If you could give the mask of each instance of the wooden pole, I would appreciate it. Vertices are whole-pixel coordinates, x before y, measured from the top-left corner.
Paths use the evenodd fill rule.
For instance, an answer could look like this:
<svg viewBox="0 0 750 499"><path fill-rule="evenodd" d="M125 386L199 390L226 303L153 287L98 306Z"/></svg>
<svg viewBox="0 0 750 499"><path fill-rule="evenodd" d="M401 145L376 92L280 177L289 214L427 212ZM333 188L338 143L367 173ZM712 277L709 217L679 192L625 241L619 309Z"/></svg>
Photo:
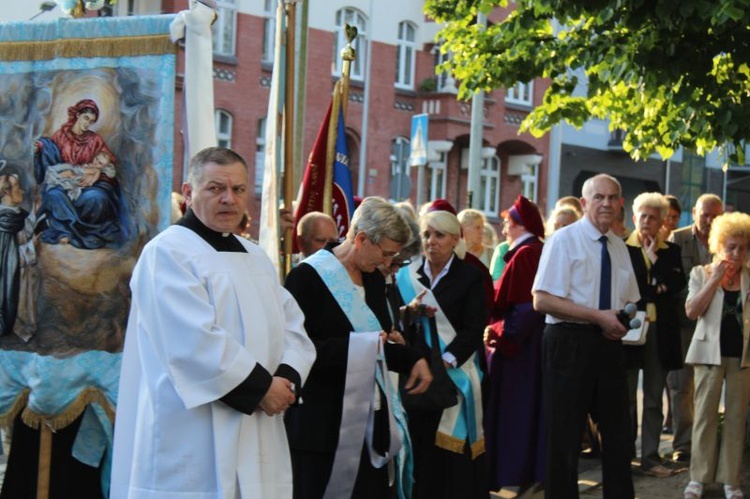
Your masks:
<svg viewBox="0 0 750 499"><path fill-rule="evenodd" d="M284 168L283 189L284 207L292 213L292 200L294 196L294 109L295 97L294 93L295 77L295 42L296 20L296 2L287 2L285 6L287 18L286 27L286 74L284 112ZM288 226L283 235L284 272L286 276L291 270L293 246L292 247L293 229Z"/></svg>
<svg viewBox="0 0 750 499"><path fill-rule="evenodd" d="M48 499L49 495L51 460L52 432L45 420L40 423L39 463L38 466L37 491L37 499Z"/></svg>
<svg viewBox="0 0 750 499"><path fill-rule="evenodd" d="M331 114L329 118L326 148L326 159L325 180L323 198L323 212L331 216L333 215L332 208L333 184L333 165L335 157L337 135L339 112L341 108L343 80L339 80L334 87Z"/></svg>
<svg viewBox="0 0 750 499"><path fill-rule="evenodd" d="M342 93L343 114L346 121L348 106L349 85L351 68L351 64L356 58L356 51L352 45L352 41L356 39L358 32L357 28L348 24L344 26L345 35L347 39L347 45L341 50L342 64L341 80L343 84Z"/></svg>

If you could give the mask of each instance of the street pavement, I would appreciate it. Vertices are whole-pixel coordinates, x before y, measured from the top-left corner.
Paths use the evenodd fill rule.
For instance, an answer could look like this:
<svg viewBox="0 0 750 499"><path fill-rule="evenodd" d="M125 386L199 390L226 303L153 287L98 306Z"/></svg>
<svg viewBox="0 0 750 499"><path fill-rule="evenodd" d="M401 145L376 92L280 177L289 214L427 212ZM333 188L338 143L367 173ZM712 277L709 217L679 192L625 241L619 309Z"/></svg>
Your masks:
<svg viewBox="0 0 750 499"><path fill-rule="evenodd" d="M633 461L633 478L637 498L644 499L678 499L683 497L683 491L689 480L689 472L685 469L676 472L672 476L665 478L660 478L648 476L640 472L637 461ZM590 499L603 499L601 464L600 459L593 459L581 458L579 462L579 490L581 498ZM742 481L743 490L748 498L750 495L750 460L747 455L743 458ZM718 499L724 496L722 486L719 484L707 485L704 492L704 499ZM517 490L512 488L490 493L491 499L509 499L518 497ZM672 439L671 435L662 434L660 448L661 454L665 456L671 455L672 447ZM7 453L1 453L0 458L0 486L2 485L7 459ZM524 499L543 499L543 491L531 491L521 496ZM635 445L640 452L640 437ZM639 389L639 400L641 394Z"/></svg>

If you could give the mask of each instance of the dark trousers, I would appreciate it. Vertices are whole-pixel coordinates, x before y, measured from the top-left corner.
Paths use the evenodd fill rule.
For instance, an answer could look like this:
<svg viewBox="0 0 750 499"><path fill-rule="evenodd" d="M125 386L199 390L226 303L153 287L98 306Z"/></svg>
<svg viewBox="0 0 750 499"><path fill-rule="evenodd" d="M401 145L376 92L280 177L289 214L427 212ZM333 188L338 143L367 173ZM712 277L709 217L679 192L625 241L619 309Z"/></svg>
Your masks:
<svg viewBox="0 0 750 499"><path fill-rule="evenodd" d="M570 499L578 497L578 464L583 428L582 423L589 412L596 412L602 441L603 498L608 499L634 497L630 460L633 439L630 421L625 367L621 342L604 339L598 327L579 324L564 323L545 326L543 342L543 373L546 423L548 428L545 497L549 499Z"/></svg>

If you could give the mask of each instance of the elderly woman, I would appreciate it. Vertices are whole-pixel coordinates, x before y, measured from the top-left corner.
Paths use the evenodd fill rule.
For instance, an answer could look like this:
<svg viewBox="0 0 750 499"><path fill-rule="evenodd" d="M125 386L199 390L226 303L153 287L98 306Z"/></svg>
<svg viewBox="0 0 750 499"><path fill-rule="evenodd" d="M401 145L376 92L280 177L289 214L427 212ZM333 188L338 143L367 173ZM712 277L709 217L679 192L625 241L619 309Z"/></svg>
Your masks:
<svg viewBox="0 0 750 499"><path fill-rule="evenodd" d="M485 301L484 277L478 268L464 261L465 250L460 237L461 227L456 216L448 211L430 211L419 220L425 258L400 271L397 276L399 291L407 303L423 292L422 303L436 310L433 317L428 320L429 327L420 329L418 334L408 340L427 356L432 342L432 331L436 331L443 363L459 394L457 404L446 409L409 409L409 426L415 455L415 498L486 498L488 494L484 456L480 378L477 353L482 347L483 330L487 323L487 312Z"/></svg>
<svg viewBox="0 0 750 499"><path fill-rule="evenodd" d="M491 261L493 255L494 247L484 245L484 229L486 222L486 217L482 212L474 209L463 209L457 216L460 223L467 252L475 256L489 269Z"/></svg>
<svg viewBox="0 0 750 499"><path fill-rule="evenodd" d="M580 217L579 213L575 209L575 208L569 205L564 205L555 209L554 209L547 220L546 229L546 235L550 236L557 230L577 221Z"/></svg>
<svg viewBox="0 0 750 499"><path fill-rule="evenodd" d="M647 475L659 477L671 476L672 471L665 466L659 454L659 446L663 420L662 407L662 396L668 371L682 368L683 358L679 331L677 295L685 286L685 275L682 267L680 247L675 244L663 240L660 231L669 206L664 196L657 192L648 192L637 195L632 206L635 230L631 233L626 243L641 297L637 304L638 310L645 311L649 325L645 345L629 345L625 347L631 416L634 431L638 426L637 395L639 371L643 369L643 405L641 425L641 470Z"/></svg>
<svg viewBox="0 0 750 499"><path fill-rule="evenodd" d="M337 246L330 245L304 260L288 275L285 285L298 302L305 315L305 327L317 350L317 358L301 394L304 403L287 411L286 422L292 457L295 498L348 497L366 498L407 497L410 485L411 452L404 411L397 390L386 371L390 369L407 375L406 388L409 393L420 393L426 390L432 378L426 362L417 351L407 346L384 341L393 326L386 299L385 281L379 267L389 267L410 238L410 229L402 215L384 199L372 197L364 200L355 212L345 240ZM396 472L394 487L389 486L389 469Z"/></svg>
<svg viewBox="0 0 750 499"><path fill-rule="evenodd" d="M694 366L695 393L694 397L695 411L692 438L692 457L690 467L690 481L684 492L685 499L696 499L702 496L703 484L716 481L724 484L725 498L734 499L744 497L740 487L740 475L745 434L745 417L750 397L750 356L747 348L750 335L750 305L747 301L750 293L750 272L747 266L747 255L750 242L750 216L742 213L732 213L717 217L712 224L708 242L715 261L708 265L694 267L690 275L688 296L685 306L687 317L698 321L685 361ZM725 408L721 442L717 447L718 412L723 384L725 388Z"/></svg>

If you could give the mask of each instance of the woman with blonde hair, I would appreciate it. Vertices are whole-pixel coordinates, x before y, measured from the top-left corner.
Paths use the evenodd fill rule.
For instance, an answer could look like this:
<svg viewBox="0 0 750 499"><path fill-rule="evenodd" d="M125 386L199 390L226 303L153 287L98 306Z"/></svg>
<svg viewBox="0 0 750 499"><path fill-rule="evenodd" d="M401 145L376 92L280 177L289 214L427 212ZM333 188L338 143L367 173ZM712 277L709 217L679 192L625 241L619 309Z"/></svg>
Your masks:
<svg viewBox="0 0 750 499"><path fill-rule="evenodd" d="M750 396L750 355L747 347L750 336L750 271L748 267L748 246L750 242L750 214L730 213L717 217L712 223L708 243L715 260L709 265L694 267L690 275L689 290L685 307L688 318L698 321L684 362L694 366L694 420L692 436L692 457L690 467L690 481L684 492L685 499L697 499L702 496L704 484L716 481L724 484L724 491L726 499L736 499L744 497L740 487L740 477L745 436L745 418ZM723 385L725 389L725 408L720 443L718 443L718 413Z"/></svg>
<svg viewBox="0 0 750 499"><path fill-rule="evenodd" d="M576 222L580 217L579 213L570 205L564 205L554 209L550 215L546 223L546 236L549 237L558 229Z"/></svg>
<svg viewBox="0 0 750 499"><path fill-rule="evenodd" d="M409 341L428 358L435 332L443 364L458 393L457 405L443 409L425 409L407 408L410 433L414 450L414 499L431 498L488 498L484 457L484 441L482 423L481 377L478 352L482 346L483 332L487 322L484 277L479 269L463 259L466 254L464 243L460 237L461 227L456 216L449 211L429 211L421 217L420 222L424 259L402 269L397 276L399 290L406 303L423 293L422 303L436 311Z"/></svg>
<svg viewBox="0 0 750 499"><path fill-rule="evenodd" d="M488 268L489 268L494 248L484 246L484 229L486 222L486 217L482 212L474 209L467 208L458 213L457 218L461 225L462 237L466 245L466 250L477 258Z"/></svg>

